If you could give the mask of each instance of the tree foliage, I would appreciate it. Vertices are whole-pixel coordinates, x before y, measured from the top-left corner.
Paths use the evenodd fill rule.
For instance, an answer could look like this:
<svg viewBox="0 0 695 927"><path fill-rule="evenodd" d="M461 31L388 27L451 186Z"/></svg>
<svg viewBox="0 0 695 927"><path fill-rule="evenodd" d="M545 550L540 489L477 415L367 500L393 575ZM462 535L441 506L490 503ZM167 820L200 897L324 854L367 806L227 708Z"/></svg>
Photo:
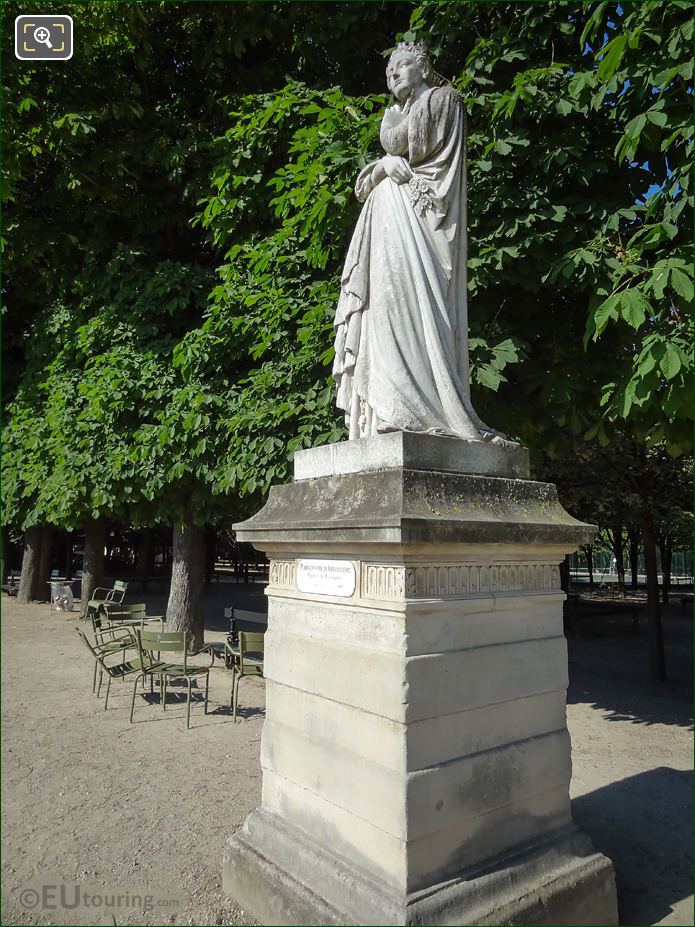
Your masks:
<svg viewBox="0 0 695 927"><path fill-rule="evenodd" d="M529 445L560 453L576 434L605 445L627 425L638 440L654 445L663 441L676 456L689 448L692 323L689 308L693 293L691 252L693 203L689 170L692 157L692 5L684 3L599 4L465 5L425 3L412 14L411 31L434 45L440 71L454 78L467 100L470 117L469 158L472 324L486 332L500 330L528 343L525 363L514 367L509 389L499 391L509 412L501 414ZM457 65L465 52L464 72Z"/></svg>
<svg viewBox="0 0 695 927"><path fill-rule="evenodd" d="M344 427L332 404L332 322L342 263L359 208L352 191L355 174L379 152L378 127L384 105L382 56L396 37L425 38L440 70L463 94L468 114L470 323L473 397L484 418L538 451L561 457L579 440L605 447L624 434L637 443L682 455L689 443L688 381L692 374L691 162L692 8L688 3L303 3L60 4L49 11L73 13L80 42L65 69L5 59L6 398L3 467L4 519L17 527L50 523L68 527L103 516L139 525L161 520L203 524L258 500L271 483L287 479L294 450L341 438ZM9 3L3 21L6 35L25 3Z"/></svg>

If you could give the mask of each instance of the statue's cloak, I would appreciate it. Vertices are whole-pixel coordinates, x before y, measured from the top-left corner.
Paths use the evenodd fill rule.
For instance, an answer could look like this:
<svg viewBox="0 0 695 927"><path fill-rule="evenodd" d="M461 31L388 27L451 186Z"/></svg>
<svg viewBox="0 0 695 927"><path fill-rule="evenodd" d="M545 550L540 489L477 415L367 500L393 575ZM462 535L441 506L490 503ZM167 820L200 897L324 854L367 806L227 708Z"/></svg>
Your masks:
<svg viewBox="0 0 695 927"><path fill-rule="evenodd" d="M462 100L452 88L430 88L413 104L407 117L395 128L382 127L381 138L387 153L406 157L415 176L409 183L399 184L388 178L373 182L377 160L363 169L356 183L356 195L364 204L346 258L335 322L336 332L334 374L338 387L337 404L345 413L351 439L390 429L446 434L479 440L485 428L470 405L468 380L466 273L466 215L464 113Z"/></svg>

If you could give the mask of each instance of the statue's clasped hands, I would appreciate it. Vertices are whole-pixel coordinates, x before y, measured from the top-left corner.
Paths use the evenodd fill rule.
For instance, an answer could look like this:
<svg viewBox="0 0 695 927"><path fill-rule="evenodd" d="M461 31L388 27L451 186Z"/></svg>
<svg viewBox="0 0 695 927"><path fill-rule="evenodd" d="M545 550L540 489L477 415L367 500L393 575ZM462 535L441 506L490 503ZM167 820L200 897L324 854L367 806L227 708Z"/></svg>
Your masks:
<svg viewBox="0 0 695 927"><path fill-rule="evenodd" d="M413 176L413 172L410 167L406 159L399 156L387 155L382 158L380 163L386 175L399 184L403 184L408 183Z"/></svg>

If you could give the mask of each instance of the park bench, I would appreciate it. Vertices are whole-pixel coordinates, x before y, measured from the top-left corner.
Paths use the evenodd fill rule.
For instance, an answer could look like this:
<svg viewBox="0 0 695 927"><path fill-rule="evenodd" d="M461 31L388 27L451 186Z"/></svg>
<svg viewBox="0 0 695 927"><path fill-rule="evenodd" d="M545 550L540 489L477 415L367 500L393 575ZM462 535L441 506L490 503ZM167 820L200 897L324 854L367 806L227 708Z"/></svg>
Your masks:
<svg viewBox="0 0 695 927"><path fill-rule="evenodd" d="M263 633L267 628L268 618L267 613L258 612L231 607L233 608L225 608L225 617L230 619L230 634L234 635L241 631L259 632Z"/></svg>
<svg viewBox="0 0 695 927"><path fill-rule="evenodd" d="M227 669L232 668L232 661L230 657L230 648L237 649L239 642L239 631L264 634L267 629L268 615L264 613L241 609L234 607L226 607L223 615L230 620L230 627L226 642L220 642L212 645L215 655L220 659L224 658Z"/></svg>

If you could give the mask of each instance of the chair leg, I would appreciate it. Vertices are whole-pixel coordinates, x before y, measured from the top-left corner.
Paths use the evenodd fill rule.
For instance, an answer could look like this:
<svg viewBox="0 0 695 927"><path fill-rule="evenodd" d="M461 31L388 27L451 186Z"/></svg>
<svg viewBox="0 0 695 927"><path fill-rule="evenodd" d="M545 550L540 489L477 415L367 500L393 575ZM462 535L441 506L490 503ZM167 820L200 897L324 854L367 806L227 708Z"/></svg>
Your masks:
<svg viewBox="0 0 695 927"><path fill-rule="evenodd" d="M153 681L153 674L150 673L149 675L150 681L150 691L152 695L154 690Z"/></svg>
<svg viewBox="0 0 695 927"><path fill-rule="evenodd" d="M191 694L191 684L192 682L191 677L187 677L188 690L187 705L187 729L190 729L190 716Z"/></svg>
<svg viewBox="0 0 695 927"><path fill-rule="evenodd" d="M167 678L165 674L160 677L160 693L162 705L162 709L164 712L166 708L167 686Z"/></svg>
<svg viewBox="0 0 695 927"><path fill-rule="evenodd" d="M108 702L109 695L110 691L111 676L109 676L107 682L104 710L107 710Z"/></svg>
<svg viewBox="0 0 695 927"><path fill-rule="evenodd" d="M133 717L135 700L138 682L142 677L144 683L144 676L141 674L136 677L134 684L132 698L131 702L130 723L134 722L133 721Z"/></svg>
<svg viewBox="0 0 695 927"><path fill-rule="evenodd" d="M236 723L237 708L238 702L238 695L239 685L241 674L236 674L233 689L233 722Z"/></svg>
<svg viewBox="0 0 695 927"><path fill-rule="evenodd" d="M100 666L98 679L97 694L97 698L101 697L100 696L100 692L102 683L103 673L103 672Z"/></svg>
<svg viewBox="0 0 695 927"><path fill-rule="evenodd" d="M94 668L93 681L92 694L96 693L97 676L98 664L96 660L95 661Z"/></svg>
<svg viewBox="0 0 695 927"><path fill-rule="evenodd" d="M204 714L207 714L208 710L208 706L209 684L209 671L206 675L205 697L204 708Z"/></svg>

